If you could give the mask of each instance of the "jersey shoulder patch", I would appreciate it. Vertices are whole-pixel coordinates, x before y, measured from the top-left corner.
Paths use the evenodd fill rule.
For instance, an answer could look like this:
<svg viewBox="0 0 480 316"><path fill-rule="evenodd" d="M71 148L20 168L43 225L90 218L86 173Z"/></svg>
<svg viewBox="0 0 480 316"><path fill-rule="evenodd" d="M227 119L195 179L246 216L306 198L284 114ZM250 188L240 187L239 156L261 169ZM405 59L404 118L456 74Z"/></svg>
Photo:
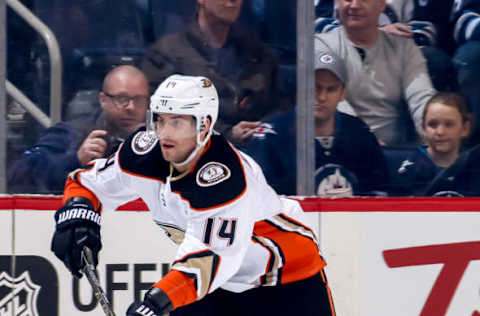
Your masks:
<svg viewBox="0 0 480 316"><path fill-rule="evenodd" d="M155 135L142 129L129 137L121 148L119 155L119 165L122 170L134 175L158 179L164 181L169 173L169 164L163 159L160 147L158 145L158 141Z"/></svg>
<svg viewBox="0 0 480 316"><path fill-rule="evenodd" d="M196 181L199 186L203 187L207 187L215 185L228 179L231 175L231 171L226 165L219 162L208 162L198 170L196 177Z"/></svg>
<svg viewBox="0 0 480 316"><path fill-rule="evenodd" d="M131 147L133 152L138 155L144 155L151 151L154 148L158 141L158 139L155 133L156 132L141 131L134 135L134 136L131 142Z"/></svg>
<svg viewBox="0 0 480 316"><path fill-rule="evenodd" d="M200 158L192 172L178 181L172 181L171 186L173 191L180 193L184 199L188 201L192 209L199 211L203 211L207 210L231 203L241 197L246 189L246 177L240 156L231 145L220 135L213 135L209 147Z"/></svg>

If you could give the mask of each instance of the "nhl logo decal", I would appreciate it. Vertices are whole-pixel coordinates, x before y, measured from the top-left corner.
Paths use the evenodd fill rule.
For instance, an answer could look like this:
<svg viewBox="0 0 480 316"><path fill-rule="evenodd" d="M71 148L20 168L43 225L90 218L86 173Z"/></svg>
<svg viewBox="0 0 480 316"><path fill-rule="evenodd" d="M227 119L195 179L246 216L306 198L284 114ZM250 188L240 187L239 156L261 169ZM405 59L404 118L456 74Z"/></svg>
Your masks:
<svg viewBox="0 0 480 316"><path fill-rule="evenodd" d="M0 315L17 315L40 316L37 310L37 298L41 287L32 282L28 271L26 271L17 278L13 278L5 272L0 273L0 289L2 293L9 293L4 296L0 296Z"/></svg>
<svg viewBox="0 0 480 316"><path fill-rule="evenodd" d="M140 132L135 135L132 141L132 151L138 155L144 155L151 151L155 146L158 140L155 132L151 131L146 132L147 131L141 132Z"/></svg>
<svg viewBox="0 0 480 316"><path fill-rule="evenodd" d="M205 165L197 172L196 181L199 186L204 187L212 186L226 180L230 177L231 173L227 166L223 164L216 162L210 162Z"/></svg>

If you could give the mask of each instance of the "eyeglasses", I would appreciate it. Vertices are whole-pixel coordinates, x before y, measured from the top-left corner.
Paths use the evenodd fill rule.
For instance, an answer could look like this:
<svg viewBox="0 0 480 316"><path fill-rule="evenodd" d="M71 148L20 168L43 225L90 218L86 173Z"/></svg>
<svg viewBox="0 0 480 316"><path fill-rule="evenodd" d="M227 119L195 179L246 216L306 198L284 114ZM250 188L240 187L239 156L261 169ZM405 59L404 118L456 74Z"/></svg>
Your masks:
<svg viewBox="0 0 480 316"><path fill-rule="evenodd" d="M126 107L131 102L129 101L133 101L134 105L139 106L145 106L149 104L150 98L149 96L141 95L139 95L132 97L125 95L112 95L108 93L104 92L103 92L107 97L111 98L116 106L122 107Z"/></svg>

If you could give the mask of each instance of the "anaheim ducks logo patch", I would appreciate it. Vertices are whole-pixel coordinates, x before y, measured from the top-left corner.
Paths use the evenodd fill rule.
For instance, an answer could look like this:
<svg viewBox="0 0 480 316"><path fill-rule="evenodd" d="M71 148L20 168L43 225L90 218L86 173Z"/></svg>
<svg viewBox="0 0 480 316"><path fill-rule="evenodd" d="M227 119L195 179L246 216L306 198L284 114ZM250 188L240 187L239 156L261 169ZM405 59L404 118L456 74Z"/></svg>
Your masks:
<svg viewBox="0 0 480 316"><path fill-rule="evenodd" d="M209 162L202 167L197 173L196 180L198 185L202 187L206 187L215 185L228 179L231 175L229 168L223 164L216 162Z"/></svg>
<svg viewBox="0 0 480 316"><path fill-rule="evenodd" d="M209 80L205 78L206 79L201 79L202 83L202 87L207 88L211 86L212 86L212 82Z"/></svg>
<svg viewBox="0 0 480 316"><path fill-rule="evenodd" d="M155 132L150 132L144 131L136 134L133 139L131 144L133 152L137 154L138 155L144 155L151 151L155 146L158 140Z"/></svg>

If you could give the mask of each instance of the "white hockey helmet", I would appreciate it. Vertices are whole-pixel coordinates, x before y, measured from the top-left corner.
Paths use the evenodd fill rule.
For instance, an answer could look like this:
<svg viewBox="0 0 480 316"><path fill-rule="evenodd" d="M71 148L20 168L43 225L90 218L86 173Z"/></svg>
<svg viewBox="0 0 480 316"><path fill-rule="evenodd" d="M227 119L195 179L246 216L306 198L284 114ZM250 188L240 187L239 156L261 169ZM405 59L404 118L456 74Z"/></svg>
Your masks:
<svg viewBox="0 0 480 316"><path fill-rule="evenodd" d="M165 113L183 115L190 115L196 118L197 142L197 146L202 146L206 144L213 132L213 128L218 116L219 102L217 91L213 84L208 78L200 76L187 76L174 74L170 76L162 82L151 97L150 106L150 118L148 126L152 126L154 114ZM199 135L205 128L207 118L210 118L211 122L209 130L204 140L202 142Z"/></svg>

